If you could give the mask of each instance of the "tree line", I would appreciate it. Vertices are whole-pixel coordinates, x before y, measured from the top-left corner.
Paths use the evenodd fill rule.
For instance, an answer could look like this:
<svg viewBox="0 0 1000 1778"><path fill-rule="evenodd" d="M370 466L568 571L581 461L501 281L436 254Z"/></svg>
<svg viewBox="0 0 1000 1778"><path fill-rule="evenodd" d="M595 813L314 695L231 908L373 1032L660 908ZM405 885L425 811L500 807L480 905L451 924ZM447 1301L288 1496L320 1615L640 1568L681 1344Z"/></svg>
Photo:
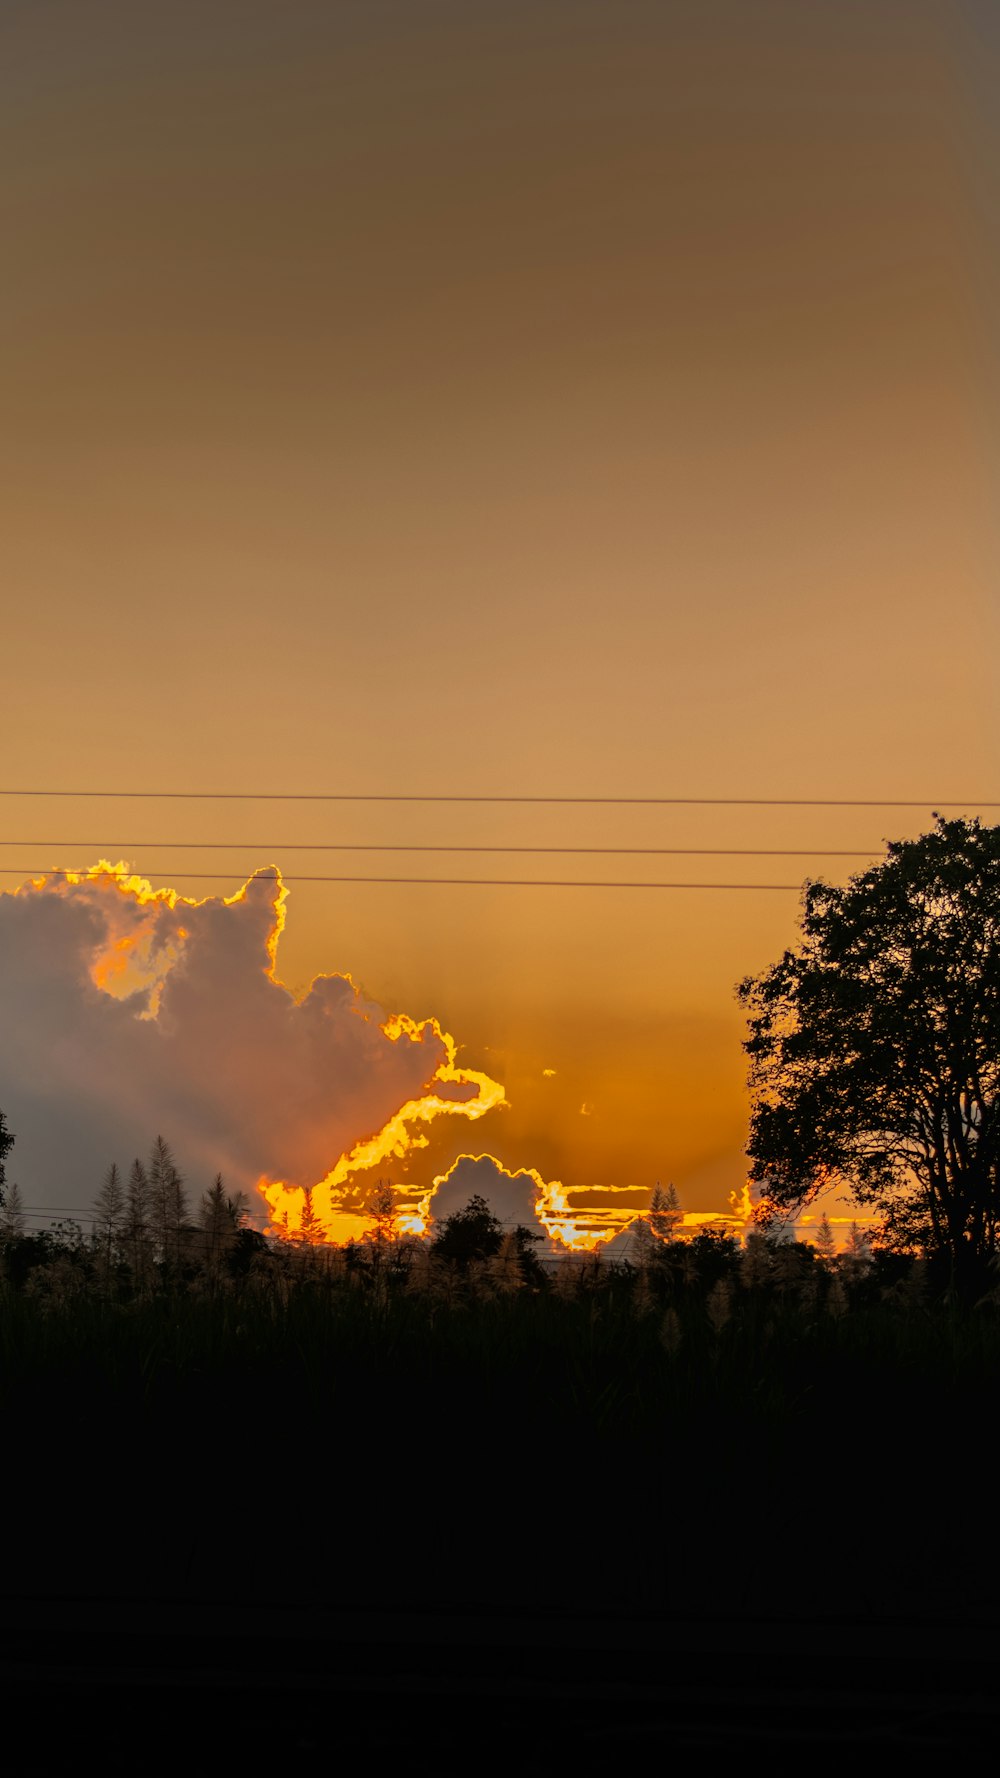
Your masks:
<svg viewBox="0 0 1000 1778"><path fill-rule="evenodd" d="M0 1221L0 1287L55 1313L91 1298L125 1305L165 1297L174 1300L210 1297L280 1306L301 1293L333 1299L347 1292L376 1307L420 1299L431 1311L542 1297L565 1303L611 1298L633 1318L658 1317L662 1342L670 1351L693 1314L718 1334L752 1305L768 1299L785 1314L839 1316L875 1305L926 1309L941 1285L927 1259L873 1249L856 1224L839 1254L825 1216L813 1242L789 1241L761 1224L740 1241L729 1231L708 1229L681 1237L682 1214L674 1187L654 1189L648 1211L634 1222L629 1256L610 1261L599 1248L541 1257L542 1236L522 1225L506 1228L480 1194L437 1223L427 1239L400 1233L398 1201L389 1180L379 1180L364 1205L369 1225L360 1239L338 1246L324 1240L318 1217L306 1215L294 1235L266 1237L248 1224L245 1197L227 1192L219 1174L195 1207L168 1142L157 1135L145 1164L136 1158L125 1178L113 1162L95 1196L89 1235L71 1218L34 1233L27 1231L15 1187L8 1187ZM1000 1290L982 1300L1000 1306Z"/></svg>

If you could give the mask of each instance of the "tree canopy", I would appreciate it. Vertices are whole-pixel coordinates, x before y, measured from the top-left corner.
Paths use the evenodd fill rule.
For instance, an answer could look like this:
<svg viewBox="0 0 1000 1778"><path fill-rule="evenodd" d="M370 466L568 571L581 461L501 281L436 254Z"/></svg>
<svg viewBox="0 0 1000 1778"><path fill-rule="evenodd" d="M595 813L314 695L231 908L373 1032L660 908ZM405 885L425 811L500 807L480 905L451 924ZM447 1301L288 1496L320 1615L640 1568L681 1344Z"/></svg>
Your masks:
<svg viewBox="0 0 1000 1778"><path fill-rule="evenodd" d="M1000 1079L1000 828L936 816L934 829L915 840L891 843L886 860L838 888L817 880L805 886L800 945L759 976L745 978L737 991L749 1014L748 1054L753 1101L749 1150L752 1174L775 1206L799 1207L836 1178L849 1184L859 1202L881 1209L886 1235L898 1245L945 1255L958 1282L977 1279L996 1252L1000 1217L1000 1157L997 1144Z"/></svg>
<svg viewBox="0 0 1000 1778"><path fill-rule="evenodd" d="M432 1242L432 1251L437 1258L447 1260L463 1271L476 1262L485 1262L505 1254L523 1281L534 1285L545 1279L534 1249L541 1237L520 1223L505 1234L504 1225L495 1215L488 1201L479 1194L474 1194L465 1206L455 1211L436 1226Z"/></svg>
<svg viewBox="0 0 1000 1778"><path fill-rule="evenodd" d="M488 1202L479 1194L474 1194L465 1206L455 1211L436 1227L433 1239L433 1250L438 1256L464 1266L471 1261L489 1258L499 1252L504 1236L503 1226L492 1210Z"/></svg>

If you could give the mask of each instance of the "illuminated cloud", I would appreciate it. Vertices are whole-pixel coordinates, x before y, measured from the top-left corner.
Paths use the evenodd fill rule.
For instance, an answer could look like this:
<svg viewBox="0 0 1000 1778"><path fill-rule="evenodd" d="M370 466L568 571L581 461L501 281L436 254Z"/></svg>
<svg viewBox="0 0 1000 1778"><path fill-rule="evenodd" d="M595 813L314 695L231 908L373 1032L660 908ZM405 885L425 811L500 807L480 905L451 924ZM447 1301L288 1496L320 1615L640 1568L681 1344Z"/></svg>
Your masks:
<svg viewBox="0 0 1000 1778"><path fill-rule="evenodd" d="M567 1246L583 1249L591 1248L605 1230L590 1228L588 1218L573 1214L566 1188L558 1181L546 1181L531 1167L510 1171L492 1155L461 1155L446 1173L435 1178L424 1209L434 1221L441 1221L466 1205L471 1197L479 1194L490 1206L495 1216L507 1226L521 1224L546 1237L550 1251L564 1251Z"/></svg>
<svg viewBox="0 0 1000 1778"><path fill-rule="evenodd" d="M475 1155L460 1155L446 1173L435 1178L429 1202L429 1211L435 1221L441 1221L465 1206L475 1194L487 1201L494 1215L507 1225L523 1224L534 1229L538 1220L538 1207L545 1195L545 1184L533 1169L521 1169L512 1173L490 1154Z"/></svg>
<svg viewBox="0 0 1000 1778"><path fill-rule="evenodd" d="M378 1163L426 1144L426 1126L441 1115L476 1119L504 1100L503 1088L484 1074L456 1066L454 1040L433 1021L389 1014L361 993L346 974L319 975L297 999L274 972L286 897L276 868L256 873L235 896L192 901L129 876L123 867L103 865L87 873L56 873L0 897L0 1104L16 1137L14 1173L29 1204L86 1209L111 1159L125 1165L160 1132L170 1141L197 1189L221 1169L229 1188L249 1191L266 1180L295 1227L306 1187L317 1187L313 1203L330 1225L362 1198Z"/></svg>

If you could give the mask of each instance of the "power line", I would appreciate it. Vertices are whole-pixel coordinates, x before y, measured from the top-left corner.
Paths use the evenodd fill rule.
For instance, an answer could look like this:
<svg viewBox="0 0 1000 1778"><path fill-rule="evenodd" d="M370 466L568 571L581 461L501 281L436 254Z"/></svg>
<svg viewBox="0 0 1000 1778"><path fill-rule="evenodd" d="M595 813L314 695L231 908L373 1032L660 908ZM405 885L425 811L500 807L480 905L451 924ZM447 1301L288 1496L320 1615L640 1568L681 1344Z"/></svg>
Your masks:
<svg viewBox="0 0 1000 1778"><path fill-rule="evenodd" d="M652 890L692 889L699 890L755 890L800 891L803 883L741 883L719 882L524 879L390 876L372 875L309 875L280 873L283 883L451 886ZM0 874L29 877L63 874L52 867L37 868L0 866ZM220 872L193 872L171 868L167 873L185 881L219 881ZM84 881L89 877L90 867L80 874Z"/></svg>
<svg viewBox="0 0 1000 1778"><path fill-rule="evenodd" d="M107 1213L96 1211L92 1199L85 1206L43 1206L32 1204L21 1204L19 1213L25 1217L70 1220L106 1227L109 1221ZM434 1195L433 1188L418 1190L418 1199L395 1204L395 1215L402 1216L413 1213L420 1198ZM361 1206L354 1207L337 1205L338 1212L367 1219L370 1213ZM517 1217L494 1217L503 1227L517 1227L524 1220ZM558 1220L567 1215L582 1217L595 1214L592 1210L584 1209L576 1211L559 1212ZM642 1210L627 1206L621 1214L643 1214ZM619 1189L641 1192L648 1190L643 1185ZM110 1218L112 1224L127 1217L127 1208L119 1218ZM262 1205L250 1204L245 1208L262 1211ZM725 1216L731 1213L719 1211L705 1214ZM197 1214L199 1206L195 1206L191 1214Z"/></svg>
<svg viewBox="0 0 1000 1778"><path fill-rule="evenodd" d="M45 841L6 839L4 845L50 847L91 851L101 847L135 849L143 848L176 850L276 852L287 851L353 853L425 853L637 856L820 857L866 858L874 856L881 847L845 849L805 848L789 849L686 847L562 846L488 844L329 843L274 841L265 842L171 841L49 840Z"/></svg>
<svg viewBox="0 0 1000 1778"><path fill-rule="evenodd" d="M0 789L0 796L21 797L156 800L352 802L373 803L525 804L536 805L812 807L941 809L946 808L1000 809L1000 802L973 798L951 799L862 799L826 798L556 795L495 795L427 793L250 792L218 791Z"/></svg>

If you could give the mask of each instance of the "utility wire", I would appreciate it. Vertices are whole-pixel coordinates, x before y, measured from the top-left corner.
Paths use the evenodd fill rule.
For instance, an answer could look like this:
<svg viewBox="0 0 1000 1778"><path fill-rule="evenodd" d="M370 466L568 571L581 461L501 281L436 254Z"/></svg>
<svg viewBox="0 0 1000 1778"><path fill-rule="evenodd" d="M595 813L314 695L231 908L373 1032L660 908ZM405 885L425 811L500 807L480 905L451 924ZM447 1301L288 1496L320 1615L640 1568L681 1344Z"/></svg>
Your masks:
<svg viewBox="0 0 1000 1778"><path fill-rule="evenodd" d="M847 849L802 848L786 849L694 847L552 846L535 845L314 843L293 841L245 842L202 841L198 842L161 841L131 842L103 840L31 840L7 839L2 844L18 846L56 847L64 850L91 851L102 847L132 849L275 852L279 851L377 853L539 854L544 855L776 857L873 857L881 847Z"/></svg>
<svg viewBox="0 0 1000 1778"><path fill-rule="evenodd" d="M649 890L693 889L702 890L755 890L800 891L803 883L740 883L718 882L530 879L336 875L281 874L282 883L345 884L367 884L541 888L571 888ZM0 874L34 877L62 874L62 868L48 867L37 868L0 866ZM152 874L168 874L185 881L218 881L222 872L191 872L171 867L170 871ZM93 866L77 873L86 881ZM149 875L149 866L135 873Z"/></svg>
<svg viewBox="0 0 1000 1778"><path fill-rule="evenodd" d="M0 789L0 796L20 797L105 798L142 800L277 801L400 803L691 806L898 808L940 809L945 808L1000 809L1000 802L973 798L953 799L883 799L730 797L494 795L457 794L273 792L126 790L17 789Z"/></svg>
<svg viewBox="0 0 1000 1778"><path fill-rule="evenodd" d="M109 1221L108 1215L96 1211L92 1201L88 1205L71 1207L22 1205L19 1214L33 1219L68 1220L107 1228ZM336 1206L345 1214L367 1217L371 1214L361 1206ZM417 1199L413 1201L398 1203L395 1212L396 1216L406 1216L414 1210ZM558 1213L560 1218L566 1215L581 1217L593 1216L595 1211L585 1208L575 1212L572 1208L567 1212ZM518 1227L523 1219L495 1217L497 1222L506 1227ZM624 1206L621 1213L631 1216L645 1214L642 1207ZM127 1217L127 1209L118 1217L110 1219L112 1226L122 1227ZM638 1193L647 1191L642 1185L629 1188L618 1188ZM247 1204L244 1213L252 1209L262 1212L262 1206ZM200 1212L200 1205L192 1205L190 1215L195 1216ZM721 1217L732 1213L721 1211L703 1213ZM420 1189L418 1196L422 1198L428 1194Z"/></svg>

